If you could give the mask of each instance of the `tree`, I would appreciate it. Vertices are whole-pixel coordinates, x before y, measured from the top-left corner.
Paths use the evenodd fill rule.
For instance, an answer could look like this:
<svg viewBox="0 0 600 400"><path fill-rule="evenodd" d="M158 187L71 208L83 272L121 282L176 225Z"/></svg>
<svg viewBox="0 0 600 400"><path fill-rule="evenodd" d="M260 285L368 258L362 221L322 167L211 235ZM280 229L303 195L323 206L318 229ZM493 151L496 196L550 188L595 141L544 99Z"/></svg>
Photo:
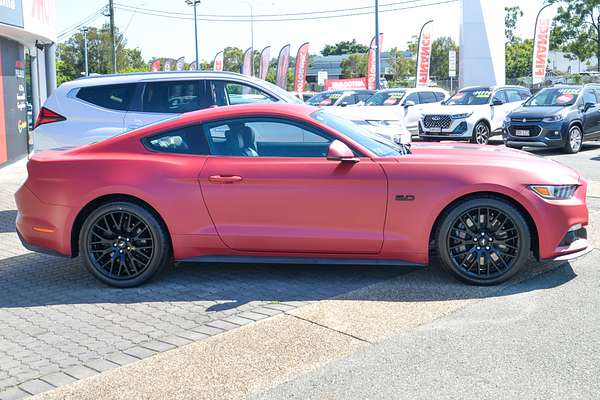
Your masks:
<svg viewBox="0 0 600 400"><path fill-rule="evenodd" d="M342 41L337 43L333 45L326 45L321 52L323 56L336 55L342 55L360 53L367 53L370 47L357 43L356 38L351 41Z"/></svg>
<svg viewBox="0 0 600 400"><path fill-rule="evenodd" d="M525 39L525 40L515 37L512 41L506 44L506 51L505 55L506 63L506 77L512 79L531 76L532 59L533 49L533 39Z"/></svg>
<svg viewBox="0 0 600 400"><path fill-rule="evenodd" d="M448 78L449 72L449 51L453 50L457 51L459 46L449 37L441 37L434 40L432 44L430 68L430 76L438 78L436 79Z"/></svg>
<svg viewBox="0 0 600 400"><path fill-rule="evenodd" d="M350 55L345 59L341 62L342 74L343 78L352 78L363 77L367 75L368 53L363 54L358 53Z"/></svg>
<svg viewBox="0 0 600 400"><path fill-rule="evenodd" d="M408 86L408 82L410 78L415 76L415 70L416 66L413 59L405 57L402 51L400 51L396 46L389 51L389 64L392 77L389 83L390 87L404 86Z"/></svg>
<svg viewBox="0 0 600 400"><path fill-rule="evenodd" d="M572 58L584 61L595 55L600 59L600 12L598 9L600 5L600 0L571 0L567 2L566 7L561 5L558 10L551 36L551 47L558 48L571 56ZM563 2L559 0L547 0L551 4ZM598 69L600 72L600 63L598 63Z"/></svg>
<svg viewBox="0 0 600 400"><path fill-rule="evenodd" d="M226 71L236 72L240 72L243 61L244 50L236 47L227 47L224 49L223 60L223 70Z"/></svg>
<svg viewBox="0 0 600 400"><path fill-rule="evenodd" d="M505 7L505 39L507 43L513 42L515 40L515 36L514 32L518 21L524 14L519 6L514 6L512 7Z"/></svg>

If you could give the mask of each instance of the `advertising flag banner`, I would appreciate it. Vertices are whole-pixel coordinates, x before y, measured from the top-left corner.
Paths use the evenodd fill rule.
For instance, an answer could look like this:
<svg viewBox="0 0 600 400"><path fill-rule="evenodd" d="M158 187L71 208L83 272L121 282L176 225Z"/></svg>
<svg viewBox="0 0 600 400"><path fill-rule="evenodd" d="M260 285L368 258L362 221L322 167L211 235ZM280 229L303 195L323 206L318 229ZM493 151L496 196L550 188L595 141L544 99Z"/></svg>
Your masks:
<svg viewBox="0 0 600 400"><path fill-rule="evenodd" d="M260 58L259 74L259 78L263 80L266 80L270 63L270 46L266 47L261 51Z"/></svg>
<svg viewBox="0 0 600 400"><path fill-rule="evenodd" d="M152 63L150 68L152 72L156 72L160 71L161 66L161 62L160 59L157 59Z"/></svg>
<svg viewBox="0 0 600 400"><path fill-rule="evenodd" d="M277 85L287 91L287 84L289 63L290 47L289 43L288 45L283 46L279 53L277 69L276 81Z"/></svg>
<svg viewBox="0 0 600 400"><path fill-rule="evenodd" d="M367 70L367 88L371 90L376 90L376 64L377 60L375 51L377 51L376 37L374 36L371 42L369 52ZM379 33L379 54L381 54L381 50L383 39L383 33Z"/></svg>
<svg viewBox="0 0 600 400"><path fill-rule="evenodd" d="M185 62L185 58L183 57L179 57L181 58L177 59L175 67L176 71L180 71L184 70Z"/></svg>
<svg viewBox="0 0 600 400"><path fill-rule="evenodd" d="M532 66L533 84L543 83L545 80L546 70L548 61L551 27L552 21L555 16L557 10L553 7L544 7L538 14L536 22Z"/></svg>
<svg viewBox="0 0 600 400"><path fill-rule="evenodd" d="M306 81L306 77L308 65L308 59L309 43L307 42L302 44L298 50L297 57L296 56L295 75L294 90L299 93L304 92L305 88Z"/></svg>
<svg viewBox="0 0 600 400"><path fill-rule="evenodd" d="M169 71L173 70L175 60L168 58L166 58L164 63L163 70L165 71Z"/></svg>
<svg viewBox="0 0 600 400"><path fill-rule="evenodd" d="M189 66L189 70L198 70L196 61L193 61Z"/></svg>
<svg viewBox="0 0 600 400"><path fill-rule="evenodd" d="M432 40L433 32L432 34L433 20L430 20L423 25L419 37L419 45L417 54L416 79L416 87L427 87L430 82L430 66L432 45L433 39Z"/></svg>
<svg viewBox="0 0 600 400"><path fill-rule="evenodd" d="M217 53L214 59L213 66L213 70L217 72L222 72L224 68L224 52L222 51L218 53Z"/></svg>
<svg viewBox="0 0 600 400"><path fill-rule="evenodd" d="M252 75L253 48L249 48L244 52L243 57L243 61L241 67L241 74L248 76Z"/></svg>

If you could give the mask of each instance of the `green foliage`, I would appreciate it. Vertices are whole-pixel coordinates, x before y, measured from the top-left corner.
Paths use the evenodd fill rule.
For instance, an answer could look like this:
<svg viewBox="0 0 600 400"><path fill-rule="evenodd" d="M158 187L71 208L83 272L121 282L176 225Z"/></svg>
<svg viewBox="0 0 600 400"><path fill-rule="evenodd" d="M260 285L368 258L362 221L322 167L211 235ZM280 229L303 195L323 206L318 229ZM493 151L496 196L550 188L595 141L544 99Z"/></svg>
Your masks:
<svg viewBox="0 0 600 400"><path fill-rule="evenodd" d="M390 50L389 54L390 58L389 63L390 65L392 78L389 82L390 87L408 86L411 78L415 76L415 69L416 67L414 59L406 58L398 48L396 46Z"/></svg>
<svg viewBox="0 0 600 400"><path fill-rule="evenodd" d="M368 53L360 54L362 53L350 54L346 59L341 62L342 76L344 78L352 78L363 77L367 75Z"/></svg>
<svg viewBox="0 0 600 400"><path fill-rule="evenodd" d="M505 55L506 63L506 77L512 79L531 76L532 72L531 69L533 49L533 39L525 39L525 40L515 37L512 41L506 44L506 51Z"/></svg>
<svg viewBox="0 0 600 400"><path fill-rule="evenodd" d="M61 83L81 77L85 71L84 60L84 38L83 33L79 32L71 36L66 42L58 44L57 53L57 83ZM112 73L112 54L109 25L105 24L100 28L90 27L88 33L88 58L89 72L103 74ZM148 64L144 62L139 49L126 48L126 41L122 33L115 29L115 39L117 54L117 72L149 71Z"/></svg>
<svg viewBox="0 0 600 400"><path fill-rule="evenodd" d="M515 36L514 31L519 18L521 18L524 14L519 6L515 6L511 7L505 7L505 38L507 43L513 42L515 40Z"/></svg>
<svg viewBox="0 0 600 400"><path fill-rule="evenodd" d="M599 14L600 0L571 0L564 2L557 0L547 0L551 4L558 3L567 5L561 5L558 10L551 36L551 48L559 49L568 54L573 59L584 61L600 53L599 22Z"/></svg>
<svg viewBox="0 0 600 400"><path fill-rule="evenodd" d="M341 55L361 53L368 53L369 47L363 44L357 43L356 38L351 41L342 41L337 43L333 45L326 45L321 52L323 56L336 55Z"/></svg>
<svg viewBox="0 0 600 400"><path fill-rule="evenodd" d="M430 75L437 79L444 79L449 77L449 51L453 50L458 52L458 45L449 37L439 37L433 41L432 46L431 54Z"/></svg>

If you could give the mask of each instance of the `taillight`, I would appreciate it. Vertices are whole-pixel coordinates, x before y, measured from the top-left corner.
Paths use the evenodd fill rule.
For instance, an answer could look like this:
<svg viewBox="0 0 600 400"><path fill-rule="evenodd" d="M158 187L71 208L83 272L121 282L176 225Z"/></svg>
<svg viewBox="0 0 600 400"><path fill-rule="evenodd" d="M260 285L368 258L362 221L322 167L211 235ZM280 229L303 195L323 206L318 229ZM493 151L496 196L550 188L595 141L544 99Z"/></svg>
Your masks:
<svg viewBox="0 0 600 400"><path fill-rule="evenodd" d="M34 124L34 129L41 125L49 123L57 122L66 120L66 118L55 112L45 107L42 107Z"/></svg>

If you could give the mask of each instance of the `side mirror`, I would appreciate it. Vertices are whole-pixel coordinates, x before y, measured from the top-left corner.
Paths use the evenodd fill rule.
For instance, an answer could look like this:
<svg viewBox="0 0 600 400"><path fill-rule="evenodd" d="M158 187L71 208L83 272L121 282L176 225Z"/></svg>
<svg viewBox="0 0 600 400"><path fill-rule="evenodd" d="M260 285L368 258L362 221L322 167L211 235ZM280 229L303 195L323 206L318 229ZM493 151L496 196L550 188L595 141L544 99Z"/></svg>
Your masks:
<svg viewBox="0 0 600 400"><path fill-rule="evenodd" d="M348 162L354 163L359 162L359 158L355 156L351 149L344 143L338 140L335 140L330 144L327 155L327 159L331 161Z"/></svg>
<svg viewBox="0 0 600 400"><path fill-rule="evenodd" d="M340 106L342 107L346 107L350 104L349 103L345 101L341 103Z"/></svg>
<svg viewBox="0 0 600 400"><path fill-rule="evenodd" d="M596 105L597 104L590 102L586 102L584 106L583 111L586 112L590 109L595 107Z"/></svg>
<svg viewBox="0 0 600 400"><path fill-rule="evenodd" d="M498 99L494 99L491 104L491 106L499 106L504 104L504 102Z"/></svg>
<svg viewBox="0 0 600 400"><path fill-rule="evenodd" d="M413 106L417 104L415 102L411 100L407 100L404 104L404 107L407 108L408 108Z"/></svg>

